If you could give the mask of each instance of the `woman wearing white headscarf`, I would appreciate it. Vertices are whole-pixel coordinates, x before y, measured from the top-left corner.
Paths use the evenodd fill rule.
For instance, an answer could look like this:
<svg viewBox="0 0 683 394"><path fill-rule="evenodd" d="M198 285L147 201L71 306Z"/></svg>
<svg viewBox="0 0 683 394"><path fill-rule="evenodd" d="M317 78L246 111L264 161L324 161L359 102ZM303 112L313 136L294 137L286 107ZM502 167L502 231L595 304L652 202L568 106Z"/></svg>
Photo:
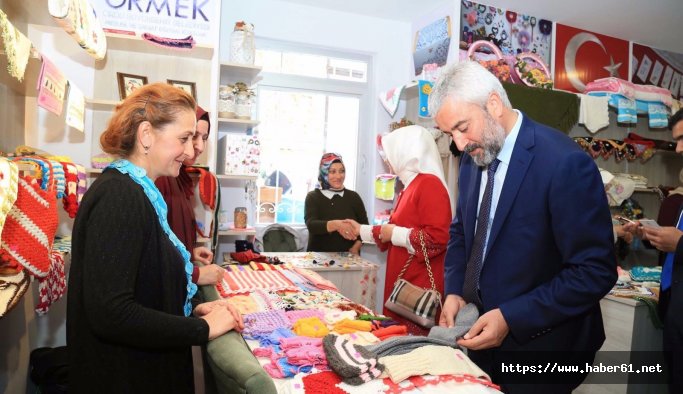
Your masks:
<svg viewBox="0 0 683 394"><path fill-rule="evenodd" d="M431 283L426 266L420 239L422 233L434 278L436 288L442 295L444 288L444 258L449 236L449 227L452 217L449 193L444 178L440 155L432 135L423 127L414 125L398 129L387 135L383 136L381 141L386 162L404 185L404 189L396 199L394 210L388 223L380 226L357 225L356 228L364 242L375 242L382 251L388 250L384 294L384 300L388 298L401 270L410 256L415 255L402 278L413 284L425 288L431 288ZM427 330L385 309L384 314L406 325L411 334L426 335Z"/></svg>

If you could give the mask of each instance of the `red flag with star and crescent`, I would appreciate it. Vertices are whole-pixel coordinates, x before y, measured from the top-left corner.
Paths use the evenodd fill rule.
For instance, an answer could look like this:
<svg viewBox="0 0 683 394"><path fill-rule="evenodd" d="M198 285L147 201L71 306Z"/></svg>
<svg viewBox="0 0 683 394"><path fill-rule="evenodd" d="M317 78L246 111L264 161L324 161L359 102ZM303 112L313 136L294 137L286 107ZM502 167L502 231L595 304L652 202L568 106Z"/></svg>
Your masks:
<svg viewBox="0 0 683 394"><path fill-rule="evenodd" d="M556 42L554 88L574 92L584 92L586 84L600 78L615 77L628 80L629 45L628 41L564 25L558 23L556 31Z"/></svg>

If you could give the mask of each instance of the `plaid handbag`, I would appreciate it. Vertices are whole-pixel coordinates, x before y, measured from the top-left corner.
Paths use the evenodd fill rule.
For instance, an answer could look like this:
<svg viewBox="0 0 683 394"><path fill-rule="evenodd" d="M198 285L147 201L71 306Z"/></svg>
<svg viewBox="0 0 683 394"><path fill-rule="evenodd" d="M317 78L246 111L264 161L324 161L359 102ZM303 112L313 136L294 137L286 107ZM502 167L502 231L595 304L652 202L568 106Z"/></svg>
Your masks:
<svg viewBox="0 0 683 394"><path fill-rule="evenodd" d="M56 192L50 161L21 157L15 161L30 161L41 166L42 178L41 185L31 176L19 176L17 199L8 214L0 239L0 265L20 270L26 269L30 275L40 278L47 277L50 266L50 253L58 225L58 216L56 206Z"/></svg>
<svg viewBox="0 0 683 394"><path fill-rule="evenodd" d="M389 297L384 306L389 310L423 327L430 328L436 325L436 315L437 309L441 304L441 295L436 289L435 283L425 245L423 231L420 229L419 236L422 250L431 284L431 289L425 289L414 285L402 278L405 272L412 261L414 255L410 256L402 270L399 274Z"/></svg>

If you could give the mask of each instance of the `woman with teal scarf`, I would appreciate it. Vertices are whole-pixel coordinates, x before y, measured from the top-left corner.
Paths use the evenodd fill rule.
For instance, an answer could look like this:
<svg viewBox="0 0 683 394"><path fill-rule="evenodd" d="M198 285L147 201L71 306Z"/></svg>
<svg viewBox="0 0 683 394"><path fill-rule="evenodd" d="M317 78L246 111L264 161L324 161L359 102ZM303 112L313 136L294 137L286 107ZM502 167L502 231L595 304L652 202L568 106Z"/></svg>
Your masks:
<svg viewBox="0 0 683 394"><path fill-rule="evenodd" d="M193 305L192 298L198 288L191 282L192 268L189 252L170 229L167 220L167 205L153 181L161 176L177 176L183 161L193 155L192 138L195 131L195 100L182 90L163 83L157 83L138 88L117 107L100 139L103 151L117 158L90 187L83 200L74 223L67 312L67 344L69 351L69 392L145 393L150 392L194 392L191 346L204 344L230 330L244 328L241 317L235 308L222 301Z"/></svg>

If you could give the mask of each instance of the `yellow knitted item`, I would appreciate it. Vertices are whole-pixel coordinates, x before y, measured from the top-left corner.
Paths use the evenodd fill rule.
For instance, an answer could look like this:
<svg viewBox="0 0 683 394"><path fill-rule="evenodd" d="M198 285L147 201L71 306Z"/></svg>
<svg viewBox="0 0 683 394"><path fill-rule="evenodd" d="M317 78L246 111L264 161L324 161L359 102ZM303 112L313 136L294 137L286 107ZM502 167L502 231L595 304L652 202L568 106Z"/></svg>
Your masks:
<svg viewBox="0 0 683 394"><path fill-rule="evenodd" d="M325 324L317 317L311 317L307 318L303 318L296 321L292 327L292 331L298 335L303 336L309 337L320 338L324 337L329 334L329 331Z"/></svg>
<svg viewBox="0 0 683 394"><path fill-rule="evenodd" d="M369 321L355 320L343 319L334 325L333 331L340 334L345 334L357 332L362 331L368 332L372 330L372 323Z"/></svg>
<svg viewBox="0 0 683 394"><path fill-rule="evenodd" d="M414 350L408 353L400 355L393 355L379 358L379 362L385 366L383 377L389 376L394 383L399 383L411 376L426 375L424 374L437 375L468 374L477 377L481 377L490 381L490 377L467 357L462 351L447 346L427 345Z"/></svg>

